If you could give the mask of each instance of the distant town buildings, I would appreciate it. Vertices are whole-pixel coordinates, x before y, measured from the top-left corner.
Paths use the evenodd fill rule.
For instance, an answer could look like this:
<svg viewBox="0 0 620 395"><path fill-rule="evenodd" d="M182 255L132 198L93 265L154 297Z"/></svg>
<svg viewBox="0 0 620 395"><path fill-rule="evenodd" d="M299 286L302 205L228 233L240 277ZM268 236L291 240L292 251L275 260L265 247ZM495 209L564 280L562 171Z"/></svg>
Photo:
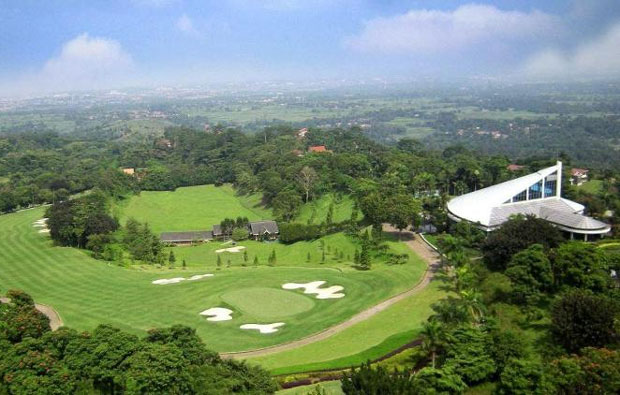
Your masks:
<svg viewBox="0 0 620 395"><path fill-rule="evenodd" d="M328 152L325 145L320 145L318 146L310 146L308 150L311 153L321 153Z"/></svg>
<svg viewBox="0 0 620 395"><path fill-rule="evenodd" d="M302 139L305 138L307 133L308 133L308 129L306 128L301 128L303 129L299 129L299 130L296 134L296 135L298 139Z"/></svg>
<svg viewBox="0 0 620 395"><path fill-rule="evenodd" d="M525 166L521 165L514 164L510 164L507 166L507 170L514 172L523 170Z"/></svg>
<svg viewBox="0 0 620 395"><path fill-rule="evenodd" d="M172 142L168 139L164 138L157 140L157 146L161 147L162 148L172 148Z"/></svg>

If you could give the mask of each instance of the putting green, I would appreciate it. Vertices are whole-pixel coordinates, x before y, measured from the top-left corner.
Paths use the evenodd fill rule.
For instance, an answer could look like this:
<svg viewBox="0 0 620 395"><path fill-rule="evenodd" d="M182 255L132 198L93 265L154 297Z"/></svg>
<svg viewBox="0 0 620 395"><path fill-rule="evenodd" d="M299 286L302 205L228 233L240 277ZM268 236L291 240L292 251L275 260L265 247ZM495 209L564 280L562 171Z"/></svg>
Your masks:
<svg viewBox="0 0 620 395"><path fill-rule="evenodd" d="M231 291L226 293L221 296L222 300L240 310L244 313L259 319L278 319L296 315L312 309L316 303L308 297L293 292L270 288L256 287L258 288L248 288Z"/></svg>
<svg viewBox="0 0 620 395"><path fill-rule="evenodd" d="M350 268L350 264L332 259L336 248L349 254L356 246L341 233L323 238L333 250L324 264L317 263L320 252L319 241L290 244L243 242L249 251L250 257L258 256L260 264L244 267L244 254L231 254L232 266L217 267L214 250L222 247L215 243L206 243L198 247L174 248L177 262L187 258L188 268L158 269L144 265L127 269L112 263L92 259L87 251L54 246L47 234L42 234L34 224L44 216L45 207L29 210L0 216L0 294L10 289L22 289L32 295L38 302L52 306L59 314L66 325L79 330L90 330L100 323L106 323L140 334L152 328L182 324L195 328L211 349L222 352L247 350L292 341L326 329L393 295L409 288L418 281L425 267L418 257L411 254L409 264L391 266L375 261L371 271L358 271ZM347 297L336 300L317 300L300 292L281 290L282 283L290 282L305 283L317 280L344 286ZM287 323L279 332L268 336L238 328L243 323L271 323L267 321ZM233 320L212 323L198 313L211 307L228 307L234 310ZM197 275L213 272L213 277L167 285L153 285L153 280ZM254 292L239 296L240 302L228 303L221 298L224 294L228 300L235 300L235 291L257 289L271 289L266 304ZM277 251L278 262L273 266L264 265L271 251ZM279 310L290 315L283 319L258 318L274 314ZM390 249L405 252L407 248L403 243L389 242ZM255 314L251 302L261 307L260 314ZM308 263L305 257L309 251L314 259Z"/></svg>

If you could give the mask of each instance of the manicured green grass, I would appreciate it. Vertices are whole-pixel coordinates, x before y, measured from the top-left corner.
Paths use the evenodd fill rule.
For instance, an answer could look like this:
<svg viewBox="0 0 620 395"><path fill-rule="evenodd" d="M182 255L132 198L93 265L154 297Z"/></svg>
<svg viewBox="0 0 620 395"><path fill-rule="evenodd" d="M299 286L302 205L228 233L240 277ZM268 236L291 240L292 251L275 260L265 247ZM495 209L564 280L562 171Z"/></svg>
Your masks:
<svg viewBox="0 0 620 395"><path fill-rule="evenodd" d="M314 301L308 297L295 293L283 290L268 288L244 288L227 292L221 295L221 299L229 305L233 306L243 313L247 313L256 317L262 320L274 320L292 316L311 310L315 305Z"/></svg>
<svg viewBox="0 0 620 395"><path fill-rule="evenodd" d="M342 390L340 381L328 381L317 384L299 387L283 390L277 391L276 394L281 395L306 395L315 390L319 388L323 390L325 395L343 395L344 393Z"/></svg>
<svg viewBox="0 0 620 395"><path fill-rule="evenodd" d="M114 209L115 214L119 216L122 222L131 217L143 222L148 222L154 232L159 233L165 231L210 230L214 224L218 224L225 218L246 217L251 220L269 219L273 218L271 212L260 205L260 195L237 196L233 188L229 185L218 187L211 185L189 187L179 188L173 192L145 191L138 196L133 197Z"/></svg>
<svg viewBox="0 0 620 395"><path fill-rule="evenodd" d="M360 364L368 360L375 359L412 340L421 329L423 324L431 313L430 305L445 295L438 287L439 282L432 282L429 286L417 294L405 299L372 317L337 334L325 340L292 350L262 357L253 358L248 361L258 363L268 369L274 374L289 374L303 371L342 368Z"/></svg>
<svg viewBox="0 0 620 395"><path fill-rule="evenodd" d="M242 267L243 254L224 254L238 260L229 267L216 270L214 249L221 248L213 242L197 247L174 247L176 256L206 257L192 262L188 270L179 270L181 260L177 258L177 268L158 270L151 267L128 269L90 258L86 252L71 248L54 247L47 235L39 233L32 223L43 216L45 208L36 209L0 216L0 293L15 288L29 292L38 302L51 305L58 311L66 325L79 330L89 330L101 323L108 323L135 333L142 333L150 328L183 324L195 328L209 348L219 351L236 351L268 346L301 338L336 324L416 283L423 271L424 263L412 255L408 264L397 266L376 263L371 271L357 271L344 262L331 261L322 265L315 261L305 264L305 252L312 250L317 254L318 241L287 246L277 243L247 242L249 255L259 254L260 267ZM283 291L280 286L287 282L308 282L325 279L328 285L343 285L346 296L342 299L320 300L299 291ZM244 323L272 323L267 318L289 301L294 301L291 315L281 319L286 325L277 333L266 335L238 329ZM403 332L402 316L385 316L379 326L396 329L388 334L368 338L367 347L379 343L390 334ZM208 322L199 313L206 309L220 306L232 309L234 320L225 322ZM341 338L343 345L332 344L326 357L335 358L339 349L346 355L362 351L363 339L357 334L357 343L352 347L350 338ZM214 277L168 285L152 285L153 280L214 272ZM344 235L331 235L325 244L344 246L347 239ZM278 259L274 268L265 265L267 256L275 247ZM248 290L256 300L248 301L233 293L240 290ZM259 309L262 302L256 295L268 293L264 310ZM394 249L407 249L404 244L390 242ZM418 303L428 305L428 300L422 298ZM291 292L286 298L282 292ZM355 243L348 241L350 249ZM302 363L292 358L294 364Z"/></svg>
<svg viewBox="0 0 620 395"><path fill-rule="evenodd" d="M340 381L328 381L317 384L311 385L293 388L277 391L276 394L281 395L305 395L316 389L318 387L324 390L324 395L343 395L344 393L341 388L341 384Z"/></svg>
<svg viewBox="0 0 620 395"><path fill-rule="evenodd" d="M295 220L296 222L305 223L311 222L309 223L319 224L326 221L327 216L330 205L334 204L333 222L342 222L351 218L354 202L352 198L348 195L337 197L333 194L327 194L302 206L299 214ZM359 220L363 214L359 214Z"/></svg>

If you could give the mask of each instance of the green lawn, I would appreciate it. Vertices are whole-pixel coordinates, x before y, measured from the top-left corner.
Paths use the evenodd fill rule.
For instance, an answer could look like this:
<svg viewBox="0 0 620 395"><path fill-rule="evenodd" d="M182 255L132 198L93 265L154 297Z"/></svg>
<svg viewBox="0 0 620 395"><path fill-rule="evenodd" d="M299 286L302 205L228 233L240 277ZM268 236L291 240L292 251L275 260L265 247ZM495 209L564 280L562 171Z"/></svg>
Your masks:
<svg viewBox="0 0 620 395"><path fill-rule="evenodd" d="M421 329L423 324L431 313L430 305L446 294L438 288L439 282L432 282L429 286L419 293L403 300L380 313L325 340L292 350L262 357L253 358L248 361L258 363L275 374L289 374L311 370L319 370L341 368L358 365L367 360L375 359L412 340Z"/></svg>
<svg viewBox="0 0 620 395"><path fill-rule="evenodd" d="M139 196L135 196L124 202L114 210L123 223L127 218L132 217L142 222L148 222L155 233L167 231L210 230L214 224L218 224L225 218L246 217L251 220L269 219L273 218L271 212L260 205L260 195L237 196L232 186L228 185L217 187L209 185L179 188L172 192L147 191L141 192Z"/></svg>
<svg viewBox="0 0 620 395"><path fill-rule="evenodd" d="M295 222L320 224L326 220L327 215L330 205L333 204L334 206L333 222L341 222L350 219L354 204L353 198L347 195L341 197L337 197L333 194L327 194L302 206L299 214L295 220Z"/></svg>
<svg viewBox="0 0 620 395"><path fill-rule="evenodd" d="M24 289L39 302L53 306L68 326L81 330L91 329L100 323L109 323L135 333L140 333L150 328L182 324L194 327L210 348L219 351L236 351L268 346L304 337L345 320L358 312L410 287L420 279L424 266L417 256L412 255L408 264L393 267L377 262L370 271L355 271L348 262L328 258L325 264L318 263L319 242L298 243L290 246L274 243L245 242L249 257L259 256L260 267L242 266L243 254L223 253L224 262L231 258L231 268L216 269L215 249L220 248L219 243L207 243L198 247L176 247L177 269L155 269L151 267L127 269L113 264L95 260L83 251L71 248L54 247L47 235L39 233L32 223L43 216L45 207L0 216L0 293L12 288ZM411 329L410 321L399 315L384 315L380 323L374 318L375 327L356 339L338 336L327 349L320 345L317 354L329 359L358 352L381 342L392 334ZM299 291L282 291L281 284L288 282L306 282L324 279L330 285L343 285L346 296L342 299L318 300ZM238 329L245 323L271 323L276 318L286 324L279 332L268 335ZM226 307L233 310L233 321L209 322L197 313L212 307ZM168 285L152 285L152 280L214 272L214 277ZM326 237L326 245L352 252L356 245L342 234ZM268 367L284 366L285 361L295 364L311 362L313 358L293 358L289 356L278 362L268 361ZM428 300L421 295L417 302L419 314L427 314ZM275 248L277 255L276 267L266 267L267 256ZM407 252L405 244L389 242L394 249ZM179 270L181 259L188 259L189 270ZM306 263L306 254L312 250L312 263ZM309 351L302 349L298 356L309 355ZM194 215L188 222L197 220Z"/></svg>
<svg viewBox="0 0 620 395"><path fill-rule="evenodd" d="M325 391L324 394L327 395L342 395L344 394L342 390L340 381L328 381L319 384L304 386L277 391L276 394L281 395L306 395L312 391L316 390L317 387Z"/></svg>

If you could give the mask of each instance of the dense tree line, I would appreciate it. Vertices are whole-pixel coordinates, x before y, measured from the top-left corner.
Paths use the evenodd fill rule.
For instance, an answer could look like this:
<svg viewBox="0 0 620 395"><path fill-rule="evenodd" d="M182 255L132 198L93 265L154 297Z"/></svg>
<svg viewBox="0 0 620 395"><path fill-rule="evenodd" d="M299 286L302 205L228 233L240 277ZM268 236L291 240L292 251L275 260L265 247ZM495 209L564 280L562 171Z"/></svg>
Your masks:
<svg viewBox="0 0 620 395"><path fill-rule="evenodd" d="M440 243L445 262L440 277L449 295L432 306L433 313L421 331L422 345L413 358L416 368L412 371L390 372L365 366L343 379L344 393L421 394L462 393L469 387L492 382L495 393L504 394L610 394L620 392L620 335L617 323L620 318L620 297L616 279L611 276L612 271L620 269L620 256L616 253L606 253L594 244L560 239L557 229L544 227L543 221L532 217L518 217L509 221L485 239L467 225L460 225ZM487 254L481 259L471 259L481 246ZM536 340L532 340L532 331L537 331ZM431 376L434 381L423 381Z"/></svg>
<svg viewBox="0 0 620 395"><path fill-rule="evenodd" d="M456 112L448 112L428 122L428 126L440 132L433 134L425 139L427 146L433 149L442 149L455 144L461 144L474 151L487 155L505 155L520 161L532 157L555 157L565 152L582 166L592 166L598 168L617 169L620 165L617 152L613 147L617 145L620 132L620 119L617 115L603 116L563 116L551 118L545 117L537 119L461 119ZM492 134L497 131L501 134Z"/></svg>
<svg viewBox="0 0 620 395"><path fill-rule="evenodd" d="M137 394L158 393L181 394L221 394L225 393L264 394L274 393L275 386L267 372L259 368L231 360L222 360L217 353L210 351L192 329L179 325L167 328L149 330L147 335L141 338L108 325L101 325L89 332L79 332L65 327L51 333L48 319L35 308L32 298L20 291L9 291L10 303L0 305L0 392L10 394L39 393L53 394L86 393L112 394L116 393Z"/></svg>

